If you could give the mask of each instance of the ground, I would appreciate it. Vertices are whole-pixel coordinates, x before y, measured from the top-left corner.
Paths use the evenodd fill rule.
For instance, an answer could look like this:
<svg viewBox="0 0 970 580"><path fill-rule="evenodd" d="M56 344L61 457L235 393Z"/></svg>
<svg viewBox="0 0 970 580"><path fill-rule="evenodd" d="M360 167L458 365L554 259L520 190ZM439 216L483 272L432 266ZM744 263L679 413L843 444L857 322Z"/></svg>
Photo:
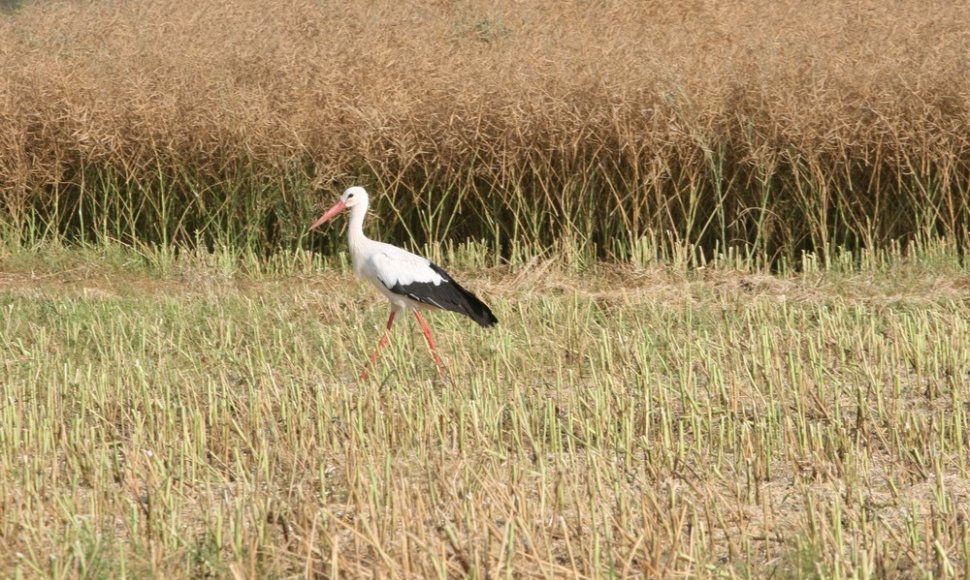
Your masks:
<svg viewBox="0 0 970 580"><path fill-rule="evenodd" d="M0 571L47 576L187 575L504 576L881 576L970 575L967 460L970 362L970 275L954 252L929 246L918 252L849 257L779 275L736 264L579 264L553 256L488 267L442 256L443 265L492 307L501 323L489 332L450 312L428 316L448 371L440 376L413 319L398 325L370 380L358 380L387 318L384 300L335 261L303 254L272 264L221 253L172 253L114 248L7 250L0 265Z"/></svg>

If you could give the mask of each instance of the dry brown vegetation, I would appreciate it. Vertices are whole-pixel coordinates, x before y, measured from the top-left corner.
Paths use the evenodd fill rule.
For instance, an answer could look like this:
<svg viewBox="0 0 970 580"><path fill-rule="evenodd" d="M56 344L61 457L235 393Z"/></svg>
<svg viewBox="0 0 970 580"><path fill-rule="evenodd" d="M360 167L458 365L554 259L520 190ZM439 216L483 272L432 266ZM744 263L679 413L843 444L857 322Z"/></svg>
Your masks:
<svg viewBox="0 0 970 580"><path fill-rule="evenodd" d="M970 309L966 263L970 178L970 13L957 2L641 2L637 1L229 2L128 0L124 2L34 1L0 17L0 572L41 576L395 577L970 576L968 444ZM355 381L384 321L385 305L322 252L308 252L307 226L321 195L354 183L372 186L387 241L478 237L476 244L431 246L494 306L502 324L487 334L444 314L433 322L452 375L441 381L417 336L402 326L370 382ZM629 259L627 264L589 263L592 254ZM100 241L66 248L49 240ZM532 250L559 241L547 256Z"/></svg>
<svg viewBox="0 0 970 580"><path fill-rule="evenodd" d="M556 261L458 273L493 306L502 323L487 333L446 312L431 318L451 380L439 378L416 323L401 322L370 381L357 381L384 323L387 302L370 289L306 253L294 257L286 275L245 274L221 253L152 254L147 270L139 256L117 247L0 255L0 577L461 578L791 578L966 578L970 572L970 471L967 452L970 403L970 278L950 246L926 246L895 255L857 256L868 268L774 276L717 265L700 270L670 266L598 265L592 275L575 276Z"/></svg>
<svg viewBox="0 0 970 580"><path fill-rule="evenodd" d="M510 244L580 238L622 258L637 237L651 230L710 247L736 245L777 258L811 247L828 253L835 244L878 245L892 238L933 234L964 238L968 221L970 97L970 14L960 2L686 2L448 2L197 2L145 0L113 3L33 2L0 18L0 178L8 231L33 235L97 236L146 241L213 240L283 246L303 244L303 224L317 198L308 185L344 186L358 181L384 192L378 212L401 218L386 236L422 241L448 234L479 237L507 250Z"/></svg>

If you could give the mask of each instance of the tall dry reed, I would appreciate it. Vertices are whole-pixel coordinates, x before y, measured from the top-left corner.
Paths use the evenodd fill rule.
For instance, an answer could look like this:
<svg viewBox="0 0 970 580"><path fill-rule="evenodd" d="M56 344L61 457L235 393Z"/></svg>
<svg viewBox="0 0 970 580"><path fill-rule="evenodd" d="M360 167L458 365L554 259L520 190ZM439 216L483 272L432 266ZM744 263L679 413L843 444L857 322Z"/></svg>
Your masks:
<svg viewBox="0 0 970 580"><path fill-rule="evenodd" d="M838 244L876 246L894 240L937 234L965 240L970 216L967 193L970 176L970 86L965 63L970 50L970 16L959 2L803 2L793 0L671 3L628 0L581 2L259 2L211 3L139 0L125 3L31 2L0 18L0 218L9 235L288 246L307 244L304 225L321 199L354 182L376 189L385 238L420 241L448 236L481 238L501 248L569 239L621 257L647 232L716 249L732 245L777 259L810 248L826 253Z"/></svg>

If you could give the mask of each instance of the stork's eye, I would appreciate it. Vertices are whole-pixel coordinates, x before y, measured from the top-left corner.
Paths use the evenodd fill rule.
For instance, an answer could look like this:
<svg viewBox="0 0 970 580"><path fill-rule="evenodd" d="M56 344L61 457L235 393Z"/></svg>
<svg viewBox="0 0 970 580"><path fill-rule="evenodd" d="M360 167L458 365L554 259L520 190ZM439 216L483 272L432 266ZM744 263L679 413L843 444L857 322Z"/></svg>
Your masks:
<svg viewBox="0 0 970 580"><path fill-rule="evenodd" d="M354 197L354 195L355 194L352 193L348 194L348 199Z"/></svg>

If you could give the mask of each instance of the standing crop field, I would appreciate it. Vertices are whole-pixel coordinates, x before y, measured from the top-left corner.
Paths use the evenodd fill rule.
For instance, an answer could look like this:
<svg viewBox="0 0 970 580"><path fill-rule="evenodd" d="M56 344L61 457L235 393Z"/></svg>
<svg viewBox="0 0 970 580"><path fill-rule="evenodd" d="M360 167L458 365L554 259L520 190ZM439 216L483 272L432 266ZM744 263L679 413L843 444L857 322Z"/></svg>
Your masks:
<svg viewBox="0 0 970 580"><path fill-rule="evenodd" d="M636 1L152 1L0 1L0 577L398 577L403 578L970 577L968 442L970 392L970 11L958 2ZM385 323L386 303L351 275L340 226L308 232L320 209L348 185L368 186L373 203L369 234L422 252L452 271L494 309L500 324L486 332L449 313L431 318L448 371L439 375L413 323L400 323L371 378L357 379Z"/></svg>
<svg viewBox="0 0 970 580"><path fill-rule="evenodd" d="M317 189L362 184L382 193L376 212L394 221L387 236L418 243L450 237L485 241L506 256L517 246L579 241L596 257L628 258L639 237L656 231L712 252L732 247L793 263L805 249L827 257L840 246L874 248L896 240L941 236L964 240L967 234L970 173L970 82L965 59L970 50L970 15L960 3L911 1L802 4L785 1L659 3L622 0L598 2L340 2L310 1L208 3L140 0L132 2L31 2L0 17L0 220L9 236L247 245L267 250L310 246L303 223L319 200Z"/></svg>

